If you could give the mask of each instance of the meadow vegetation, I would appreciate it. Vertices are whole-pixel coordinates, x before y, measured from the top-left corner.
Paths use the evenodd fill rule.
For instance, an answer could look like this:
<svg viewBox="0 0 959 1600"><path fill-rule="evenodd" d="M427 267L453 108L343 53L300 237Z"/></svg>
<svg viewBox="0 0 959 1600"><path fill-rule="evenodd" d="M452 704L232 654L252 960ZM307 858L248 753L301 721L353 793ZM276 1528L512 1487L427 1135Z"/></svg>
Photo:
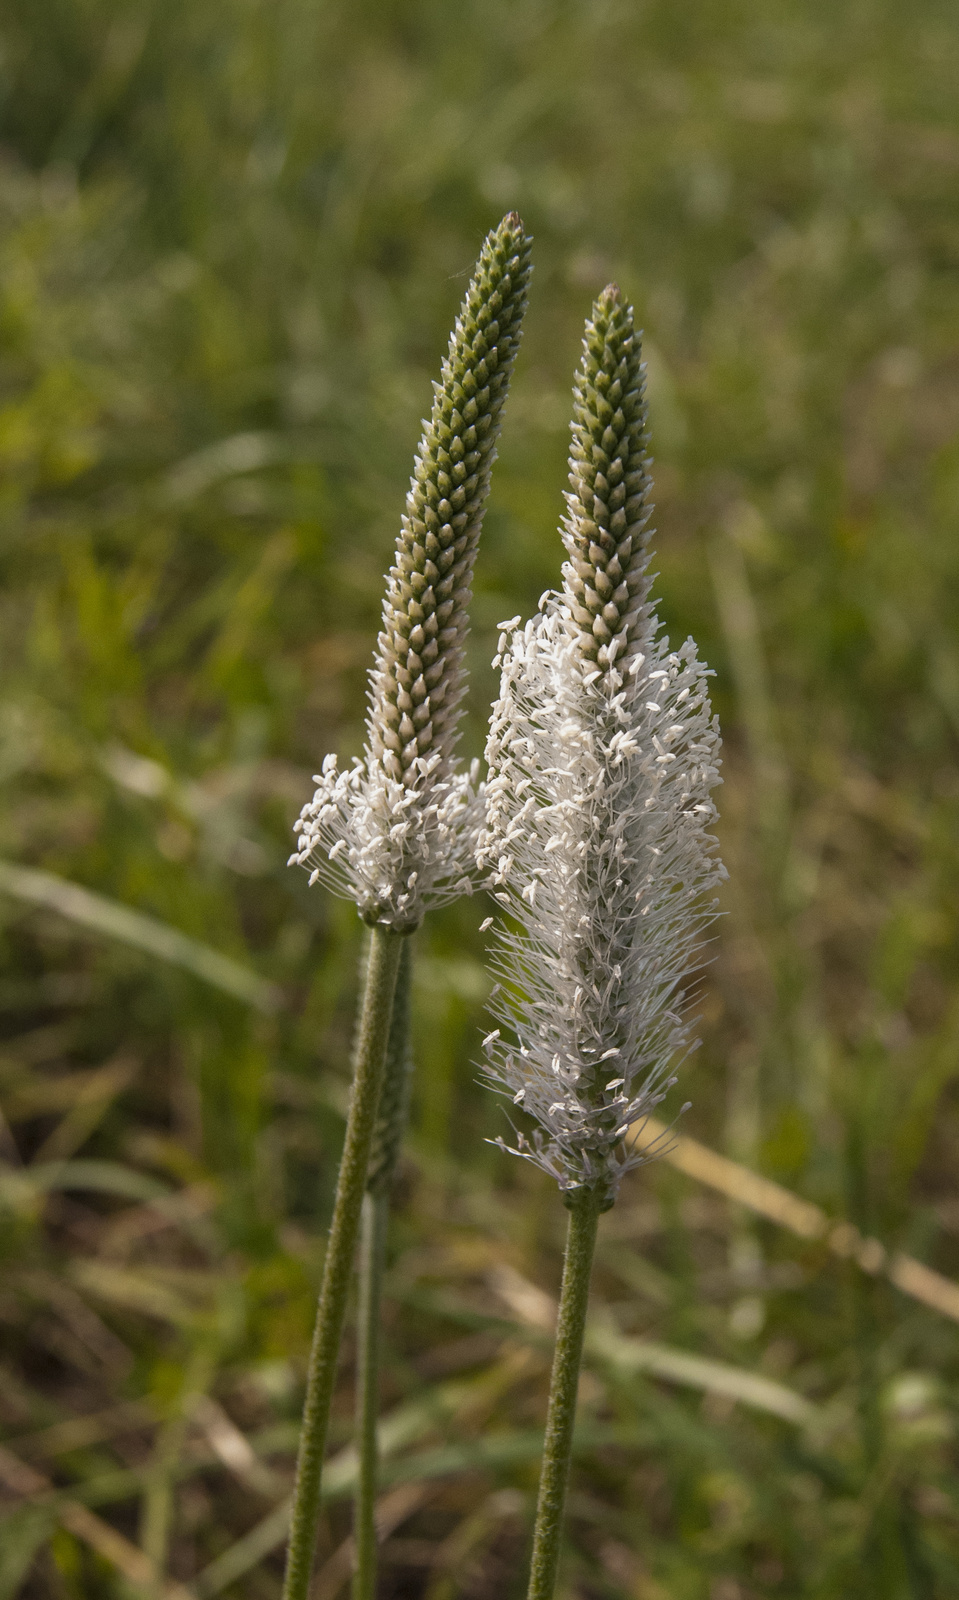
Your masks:
<svg viewBox="0 0 959 1600"><path fill-rule="evenodd" d="M531 611L558 574L572 376L589 303L614 278L646 328L660 610L674 643L693 633L708 664L725 740L720 836L729 878L700 1002L703 1042L674 1094L684 1131L884 1243L959 1278L959 366L959 32L946 2L628 0L355 0L7 0L0 23L0 1389L0 1600L275 1597L310 1334L342 1135L362 924L285 861L321 755L358 752L380 599L431 379L484 233L515 205L534 238L534 281L476 572L465 755L482 753L499 620ZM602 1225L560 1593L573 1600L944 1600L959 1589L959 1328L815 1239L804 1242L661 1163L631 1175ZM412 1122L394 1204L386 1308L382 1594L396 1600L504 1600L523 1594L565 1217L550 1179L494 1148L504 1113L476 1079L488 988L480 896L431 915L417 939ZM345 1448L328 1470L315 1600L346 1592L352 1459ZM332 1422L334 1452L352 1433L351 1346Z"/></svg>

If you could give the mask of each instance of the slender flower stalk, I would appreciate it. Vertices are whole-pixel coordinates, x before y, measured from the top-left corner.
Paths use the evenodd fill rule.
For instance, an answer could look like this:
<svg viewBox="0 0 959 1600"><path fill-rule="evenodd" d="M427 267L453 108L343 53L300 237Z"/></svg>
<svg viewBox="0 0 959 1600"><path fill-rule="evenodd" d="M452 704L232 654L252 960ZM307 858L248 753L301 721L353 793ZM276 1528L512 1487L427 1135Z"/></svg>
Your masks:
<svg viewBox="0 0 959 1600"><path fill-rule="evenodd" d="M353 1600L375 1600L377 1543L375 1511L378 1482L377 1423L378 1419L382 1292L386 1253L390 1192L406 1122L411 1071L410 1035L411 939L405 939L401 953L384 1078L362 1212L358 1277L356 1438L359 1458L354 1518L354 1560Z"/></svg>
<svg viewBox="0 0 959 1600"><path fill-rule="evenodd" d="M466 774L454 763L457 724L465 691L464 650L472 575L500 421L518 345L530 271L530 241L513 212L487 237L457 320L419 448L383 607L383 625L370 678L366 753L342 774L332 756L325 758L314 797L296 825L299 846L291 859L355 903L372 932L361 1036L309 1371L283 1600L307 1600L320 1500L322 1464L336 1365L379 1105L402 938L417 928L425 910L471 890L483 803L475 764ZM368 1314L378 1294L378 1279L360 1290ZM375 1251L367 1259L375 1274Z"/></svg>
<svg viewBox="0 0 959 1600"><path fill-rule="evenodd" d="M363 1197L379 1099L403 938L392 930L378 925L372 931L359 1040L355 1054L352 1096L310 1358L287 1555L283 1600L307 1600L315 1545L326 1437Z"/></svg>
<svg viewBox="0 0 959 1600"><path fill-rule="evenodd" d="M563 1278L557 1324L535 1532L530 1571L529 1600L551 1600L554 1591L560 1551L563 1517L572 1448L579 1373L582 1359L591 1271L600 1211L600 1195L597 1189L579 1188L571 1200Z"/></svg>
<svg viewBox="0 0 959 1600"><path fill-rule="evenodd" d="M377 1433L381 1337L380 1318L383 1279L385 1267L389 1210L384 1196L367 1193L363 1201L358 1274L356 1434L358 1466L353 1525L354 1562L352 1600L374 1600L376 1592L377 1558L377 1536L375 1515L379 1468Z"/></svg>
<svg viewBox="0 0 959 1600"><path fill-rule="evenodd" d="M555 1577L596 1216L613 1203L623 1174L646 1157L625 1144L627 1131L662 1101L693 1041L683 993L688 973L700 963L704 929L714 910L708 895L725 875L709 830L717 815L710 794L718 781L719 732L707 698L707 675L691 639L673 652L650 601L650 495L642 355L631 311L611 285L593 306L575 386L562 591L544 597L539 615L522 629L507 623L500 641L501 691L493 710L488 746L487 825L478 854L511 921L495 935L493 1012L500 1025L486 1040L488 1080L535 1120L531 1137L518 1130L514 1150L556 1178L572 1216L535 1538L531 1600L549 1600Z"/></svg>

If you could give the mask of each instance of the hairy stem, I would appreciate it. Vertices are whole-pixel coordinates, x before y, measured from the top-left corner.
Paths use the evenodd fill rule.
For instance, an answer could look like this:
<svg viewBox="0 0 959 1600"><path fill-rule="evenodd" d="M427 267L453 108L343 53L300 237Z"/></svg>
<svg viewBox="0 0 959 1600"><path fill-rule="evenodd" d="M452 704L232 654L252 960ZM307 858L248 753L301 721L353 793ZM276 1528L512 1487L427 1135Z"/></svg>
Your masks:
<svg viewBox="0 0 959 1600"><path fill-rule="evenodd" d="M577 1394L589 1294L590 1278L602 1197L596 1189L582 1188L568 1199L570 1213L539 1490L527 1600L552 1600L559 1562L564 1510L571 1456Z"/></svg>
<svg viewBox="0 0 959 1600"><path fill-rule="evenodd" d="M354 1514L355 1565L352 1590L353 1600L374 1600L376 1590L377 1546L375 1519L378 1469L377 1438L380 1344L380 1312L389 1206L388 1196L382 1191L364 1196L360 1250L358 1316L357 1407L356 1441L359 1454L358 1475Z"/></svg>
<svg viewBox="0 0 959 1600"><path fill-rule="evenodd" d="M359 1460L354 1516L355 1561L352 1600L374 1600L376 1590L377 1544L375 1517L378 1471L377 1437L382 1289L388 1226L390 1190L406 1122L410 1073L410 997L412 966L412 937L403 942L397 978L384 1078L363 1206L359 1264L356 1436Z"/></svg>
<svg viewBox="0 0 959 1600"><path fill-rule="evenodd" d="M397 975L404 938L382 925L372 929L361 1025L355 1058L352 1094L312 1346L296 1476L283 1600L307 1600L319 1512L322 1469L331 1402L369 1163L381 1093Z"/></svg>

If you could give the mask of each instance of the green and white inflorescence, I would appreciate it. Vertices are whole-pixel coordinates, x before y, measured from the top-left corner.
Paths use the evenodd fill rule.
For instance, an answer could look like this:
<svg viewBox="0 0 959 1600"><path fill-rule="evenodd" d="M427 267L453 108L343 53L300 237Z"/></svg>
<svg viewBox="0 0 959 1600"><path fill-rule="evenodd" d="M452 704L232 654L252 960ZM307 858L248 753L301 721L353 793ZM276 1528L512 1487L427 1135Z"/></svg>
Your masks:
<svg viewBox="0 0 959 1600"><path fill-rule="evenodd" d="M466 685L463 660L472 577L500 421L518 346L530 272L530 241L518 216L511 212L487 238L454 329L417 456L383 608L383 625L371 674L365 756L341 774L333 755L325 758L315 794L296 825L301 844L290 860L304 865L336 891L355 900L365 920L403 931L419 925L425 910L472 889L482 808L476 764L466 773L454 763L457 726Z"/></svg>
<svg viewBox="0 0 959 1600"><path fill-rule="evenodd" d="M715 908L709 894L725 875L713 836L720 739L707 694L707 672L691 639L673 652L650 600L649 491L644 373L631 310L611 285L594 305L576 383L562 591L544 597L540 614L523 628L508 624L500 641L501 691L493 710L488 747L487 824L479 858L511 920L495 937L493 1012L501 1026L486 1039L487 1076L538 1124L530 1139L518 1132L516 1151L553 1174L564 1191L598 1187L604 1205L613 1201L622 1173L642 1158L623 1143L628 1129L661 1102L693 1040L684 1008L684 982L700 960L704 929Z"/></svg>

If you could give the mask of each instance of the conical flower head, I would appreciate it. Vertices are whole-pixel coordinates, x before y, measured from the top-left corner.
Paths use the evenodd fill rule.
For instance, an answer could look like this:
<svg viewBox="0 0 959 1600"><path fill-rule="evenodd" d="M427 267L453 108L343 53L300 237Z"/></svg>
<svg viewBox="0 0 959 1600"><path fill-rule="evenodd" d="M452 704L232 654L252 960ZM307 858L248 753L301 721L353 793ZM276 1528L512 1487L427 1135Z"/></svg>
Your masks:
<svg viewBox="0 0 959 1600"><path fill-rule="evenodd" d="M597 300L585 331L582 360L574 381L574 414L566 515L562 530L569 559L563 568L565 600L584 656L602 666L635 650L650 624L648 558L651 479L648 474L645 385L639 336L634 327L632 311L613 284Z"/></svg>
<svg viewBox="0 0 959 1600"><path fill-rule="evenodd" d="M526 307L531 245L518 216L512 212L487 239L454 329L416 460L383 610L383 625L371 680L370 748L388 776L402 780L426 757L440 756L437 772L446 775L454 746L460 703L465 692L463 660L472 577L499 430Z"/></svg>
<svg viewBox="0 0 959 1600"><path fill-rule="evenodd" d="M693 1040L684 1005L684 983L701 958L703 931L713 911L710 893L724 875L709 828L717 817L710 793L718 782L719 731L707 695L707 675L692 640L673 652L649 601L645 444L640 350L630 311L612 288L595 305L577 383L563 588L523 630L512 625L500 640L501 691L493 710L488 748L487 825L479 856L512 922L495 936L493 1011L503 1025L486 1039L488 1078L538 1123L531 1139L518 1133L516 1151L553 1174L564 1191L593 1186L611 1204L623 1172L640 1159L623 1143L629 1128L661 1102Z"/></svg>
<svg viewBox="0 0 959 1600"><path fill-rule="evenodd" d="M530 241L517 214L511 212L487 238L454 329L419 448L383 607L383 621L371 674L365 757L348 772L338 773L335 758L327 756L314 798L297 823L301 846L293 857L340 893L355 899L364 918L400 929L415 928L426 909L470 890L483 805L476 788L476 767L463 774L453 761L465 684L464 655L472 577L502 412L518 347L530 273Z"/></svg>

